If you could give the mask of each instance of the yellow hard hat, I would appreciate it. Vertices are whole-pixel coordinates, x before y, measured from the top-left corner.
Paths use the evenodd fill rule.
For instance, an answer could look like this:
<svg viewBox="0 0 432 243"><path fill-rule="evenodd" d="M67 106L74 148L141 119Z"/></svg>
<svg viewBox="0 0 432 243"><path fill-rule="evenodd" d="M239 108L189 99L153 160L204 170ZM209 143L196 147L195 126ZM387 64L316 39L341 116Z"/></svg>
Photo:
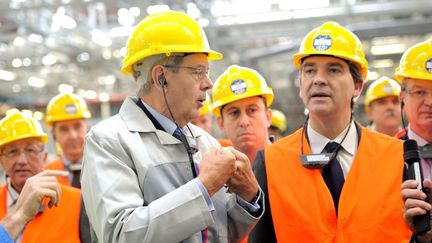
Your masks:
<svg viewBox="0 0 432 243"><path fill-rule="evenodd" d="M6 115L0 122L0 147L4 146L4 145L21 139L34 137L39 139L47 144L48 138L47 134L43 130L41 126L38 121L31 117L25 115L16 109L12 109L7 111Z"/></svg>
<svg viewBox="0 0 432 243"><path fill-rule="evenodd" d="M367 61L365 58L362 44L356 35L347 29L334 22L325 22L325 23L309 32L305 37L302 42L298 53L294 54L293 58L294 64L298 69L300 69L303 58L312 55L326 55L333 56L347 60L357 64L360 69L363 79L365 79L367 75Z"/></svg>
<svg viewBox="0 0 432 243"><path fill-rule="evenodd" d="M280 132L285 132L285 131L287 127L287 121L285 116L282 112L278 110L272 109L272 119L271 126L278 128Z"/></svg>
<svg viewBox="0 0 432 243"><path fill-rule="evenodd" d="M50 100L47 106L45 121L48 126L52 126L54 122L77 119L82 119L82 118L86 119L91 117L91 114L84 99L80 96L72 93L60 93L54 97Z"/></svg>
<svg viewBox="0 0 432 243"><path fill-rule="evenodd" d="M401 92L401 88L398 82L385 76L384 76L379 79L373 82L368 88L366 92L365 97L364 104L365 102L365 107L367 107L374 101L381 98L391 96L399 96L400 92Z"/></svg>
<svg viewBox="0 0 432 243"><path fill-rule="evenodd" d="M267 84L264 78L256 71L252 69L235 65L233 65L228 67L222 75L218 77L212 89L213 97L213 113L218 117L220 114L221 107L234 101L255 96L262 96L266 99L267 107L272 104L274 97L273 91Z"/></svg>
<svg viewBox="0 0 432 243"><path fill-rule="evenodd" d="M395 79L400 83L405 78L412 78L419 79L432 80L432 39L419 43L413 46L406 50L401 59L399 65L396 69L395 75Z"/></svg>
<svg viewBox="0 0 432 243"><path fill-rule="evenodd" d="M204 116L212 113L212 111L211 102L209 97L207 97L207 98L203 103L203 108L202 106L199 112L199 116Z"/></svg>
<svg viewBox="0 0 432 243"><path fill-rule="evenodd" d="M186 14L174 11L168 11L149 15L138 24L129 38L126 47L126 55L123 61L122 72L128 74L132 74L132 65L144 58L154 55L160 54L164 54L168 56L174 53L208 53L208 60L217 60L222 59L223 55L221 53L211 50L205 33L201 26L192 18Z"/></svg>

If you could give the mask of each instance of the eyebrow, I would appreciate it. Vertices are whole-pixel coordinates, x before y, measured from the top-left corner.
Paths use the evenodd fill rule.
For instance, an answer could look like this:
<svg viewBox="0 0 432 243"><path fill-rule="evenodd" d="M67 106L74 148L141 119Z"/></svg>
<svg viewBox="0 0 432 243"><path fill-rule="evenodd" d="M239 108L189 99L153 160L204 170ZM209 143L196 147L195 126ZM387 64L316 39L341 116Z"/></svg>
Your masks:
<svg viewBox="0 0 432 243"><path fill-rule="evenodd" d="M247 108L253 108L258 107L260 106L256 103L252 103L254 104L250 104L245 107Z"/></svg>
<svg viewBox="0 0 432 243"><path fill-rule="evenodd" d="M249 104L245 106L246 109L251 108L259 108L259 105L255 103L251 103L253 104ZM227 107L227 111L234 110L241 110L241 108L237 106L233 106L228 108Z"/></svg>
<svg viewBox="0 0 432 243"><path fill-rule="evenodd" d="M325 66L328 67L333 67L335 66L344 68L342 67L344 67L341 63L335 62L329 62L331 63L326 63ZM308 63L303 64L302 68L303 66L303 68L306 67L314 67L318 65L314 62L310 62Z"/></svg>
<svg viewBox="0 0 432 243"><path fill-rule="evenodd" d="M183 64L186 66L197 68L208 68L206 69L210 68L205 66L206 65L200 64ZM181 64L180 66L182 66Z"/></svg>
<svg viewBox="0 0 432 243"><path fill-rule="evenodd" d="M308 62L310 63L305 63L301 66L304 67L311 67L316 66L316 64L312 62Z"/></svg>
<svg viewBox="0 0 432 243"><path fill-rule="evenodd" d="M417 89L424 89L428 90L427 86L426 88L425 85L413 84L411 88L412 89L416 88Z"/></svg>
<svg viewBox="0 0 432 243"><path fill-rule="evenodd" d="M24 146L16 145L10 145L3 147L5 148L9 148L14 149L21 148L36 147L40 148L44 146L44 144L42 143L38 143L38 142L36 143L26 143L22 145Z"/></svg>
<svg viewBox="0 0 432 243"><path fill-rule="evenodd" d="M233 110L240 110L240 108L236 106L231 106L233 107L226 108L226 110L227 112Z"/></svg>
<svg viewBox="0 0 432 243"><path fill-rule="evenodd" d="M344 68L342 67L344 67L341 63L333 62L331 63L329 63L328 66L333 67L331 66L336 66Z"/></svg>

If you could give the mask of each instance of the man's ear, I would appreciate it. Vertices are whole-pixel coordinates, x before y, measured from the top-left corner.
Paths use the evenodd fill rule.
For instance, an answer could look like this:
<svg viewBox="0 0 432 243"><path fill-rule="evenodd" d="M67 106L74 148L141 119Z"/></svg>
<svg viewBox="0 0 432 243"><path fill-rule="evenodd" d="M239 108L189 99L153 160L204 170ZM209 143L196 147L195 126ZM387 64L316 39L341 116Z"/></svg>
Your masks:
<svg viewBox="0 0 432 243"><path fill-rule="evenodd" d="M217 117L217 124L220 130L223 130L224 124L223 119L220 115L220 117Z"/></svg>
<svg viewBox="0 0 432 243"><path fill-rule="evenodd" d="M404 101L405 97L406 97L404 92L402 90L399 95L399 96L401 103L401 105L402 109L404 105Z"/></svg>
<svg viewBox="0 0 432 243"><path fill-rule="evenodd" d="M164 79L165 79L164 73L164 69L162 65L156 65L152 68L151 73L152 82L156 87L161 88L162 86L160 81L161 77Z"/></svg>
<svg viewBox="0 0 432 243"><path fill-rule="evenodd" d="M365 113L369 119L370 120L372 120L373 116L372 118L372 113L371 108L369 103L369 107L365 107L364 112L365 110Z"/></svg>
<svg viewBox="0 0 432 243"><path fill-rule="evenodd" d="M302 86L301 78L298 79L299 85L299 96L301 100L303 98L302 95L301 89L302 91L301 84Z"/></svg>
<svg viewBox="0 0 432 243"><path fill-rule="evenodd" d="M267 108L266 111L266 116L268 124L267 127L268 129L271 125L272 121L272 110L269 108Z"/></svg>
<svg viewBox="0 0 432 243"><path fill-rule="evenodd" d="M4 159L5 161L4 156L0 156L0 165L4 172L4 167L5 169L4 164Z"/></svg>
<svg viewBox="0 0 432 243"><path fill-rule="evenodd" d="M361 94L362 90L364 86L364 82L362 81L355 81L354 84L354 93L352 98L355 99L357 99Z"/></svg>
<svg viewBox="0 0 432 243"><path fill-rule="evenodd" d="M42 157L43 155L42 160L44 164L47 162L48 157L48 153L45 149L43 152L43 153Z"/></svg>

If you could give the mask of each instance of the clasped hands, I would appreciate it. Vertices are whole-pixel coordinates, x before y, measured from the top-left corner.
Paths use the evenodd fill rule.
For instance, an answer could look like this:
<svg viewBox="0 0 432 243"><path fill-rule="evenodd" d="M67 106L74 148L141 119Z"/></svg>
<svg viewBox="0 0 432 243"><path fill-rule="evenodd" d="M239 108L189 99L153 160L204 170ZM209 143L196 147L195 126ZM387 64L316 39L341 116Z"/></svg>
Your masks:
<svg viewBox="0 0 432 243"><path fill-rule="evenodd" d="M209 151L205 153L203 159L200 164L200 173L198 177L206 188L210 196L211 196L226 184L228 186L230 191L236 194L246 201L251 202L256 196L258 192L258 183L252 170L251 164L247 156L232 147L219 148L213 147Z"/></svg>

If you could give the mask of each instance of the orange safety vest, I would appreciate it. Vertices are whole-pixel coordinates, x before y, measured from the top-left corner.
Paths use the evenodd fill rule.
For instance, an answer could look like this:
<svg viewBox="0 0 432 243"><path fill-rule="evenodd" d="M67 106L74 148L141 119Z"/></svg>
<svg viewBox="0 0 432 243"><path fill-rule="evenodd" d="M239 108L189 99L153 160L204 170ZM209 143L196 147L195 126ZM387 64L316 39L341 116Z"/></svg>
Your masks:
<svg viewBox="0 0 432 243"><path fill-rule="evenodd" d="M222 147L226 147L233 146L232 142L230 141L232 140L226 139L218 139L218 141L221 145Z"/></svg>
<svg viewBox="0 0 432 243"><path fill-rule="evenodd" d="M48 163L44 165L44 169L59 170L65 170L64 164L62 159L61 157L57 157L59 158L55 159ZM67 185L70 186L70 181L69 183L68 177L59 177L61 176L57 177L58 182L63 185Z"/></svg>
<svg viewBox="0 0 432 243"><path fill-rule="evenodd" d="M240 243L248 243L248 236L247 236L241 240Z"/></svg>
<svg viewBox="0 0 432 243"><path fill-rule="evenodd" d="M339 242L369 242L409 242L411 233L403 218L403 202L400 194L404 164L403 157L403 146L401 141L371 131L361 127L361 140L353 162L344 184L340 198L337 217L331 195L319 169L308 169L302 166L300 159L300 144L302 133L302 129L272 145L265 147L265 163L267 175L269 201L276 235L278 242L317 242L322 243ZM310 154L311 150L305 138L303 140L304 153Z"/></svg>
<svg viewBox="0 0 432 243"><path fill-rule="evenodd" d="M22 238L22 243L47 243L51 242L62 243L80 243L79 228L80 204L81 197L80 190L72 187L61 185L61 197L58 206L54 206L51 208L46 207L43 212L36 215L25 227ZM6 184L0 185L0 217L1 219L5 217L7 212L7 188Z"/></svg>

